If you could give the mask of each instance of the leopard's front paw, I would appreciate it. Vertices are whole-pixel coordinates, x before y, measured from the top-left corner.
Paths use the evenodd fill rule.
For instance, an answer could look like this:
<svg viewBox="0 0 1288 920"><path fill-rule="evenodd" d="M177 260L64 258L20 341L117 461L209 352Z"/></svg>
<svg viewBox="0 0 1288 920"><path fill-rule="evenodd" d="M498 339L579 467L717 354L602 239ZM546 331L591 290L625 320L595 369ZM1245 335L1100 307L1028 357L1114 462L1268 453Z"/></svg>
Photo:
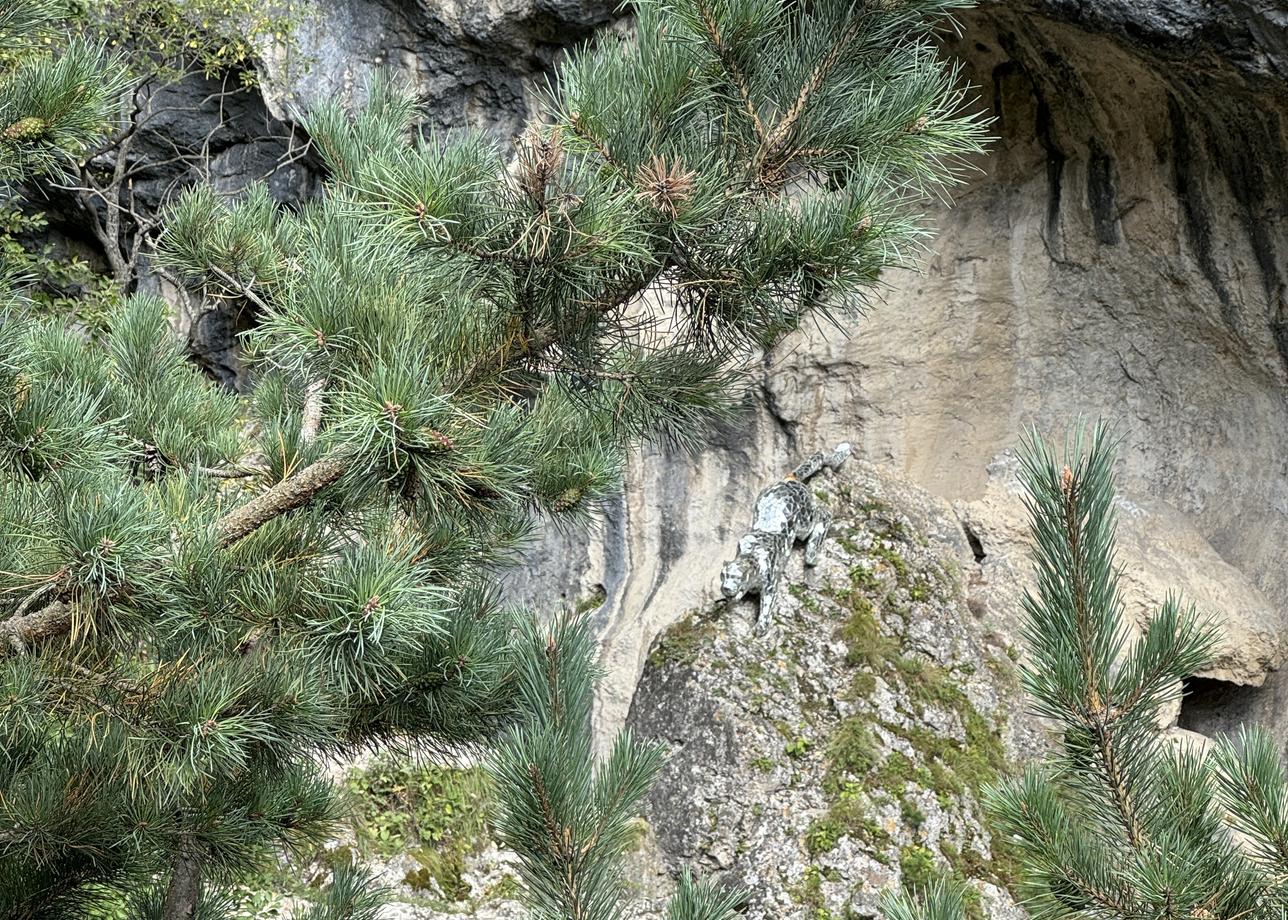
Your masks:
<svg viewBox="0 0 1288 920"><path fill-rule="evenodd" d="M758 636L762 636L768 633L771 629L773 625L773 609L772 600L762 596L757 617L754 623L753 630L754 634Z"/></svg>

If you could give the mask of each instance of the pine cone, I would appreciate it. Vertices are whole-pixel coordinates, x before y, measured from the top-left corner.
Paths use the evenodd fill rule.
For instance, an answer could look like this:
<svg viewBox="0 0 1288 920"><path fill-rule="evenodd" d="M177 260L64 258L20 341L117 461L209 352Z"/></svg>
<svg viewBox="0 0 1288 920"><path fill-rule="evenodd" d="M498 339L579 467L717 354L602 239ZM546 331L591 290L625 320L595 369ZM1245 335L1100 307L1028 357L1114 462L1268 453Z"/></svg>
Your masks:
<svg viewBox="0 0 1288 920"><path fill-rule="evenodd" d="M47 122L35 116L28 116L9 125L2 133L4 139L14 141L34 140L44 135L48 128Z"/></svg>
<svg viewBox="0 0 1288 920"><path fill-rule="evenodd" d="M559 513L563 513L568 511L575 507L580 501L584 494L581 488L574 486L565 490L558 496L553 505L554 510Z"/></svg>

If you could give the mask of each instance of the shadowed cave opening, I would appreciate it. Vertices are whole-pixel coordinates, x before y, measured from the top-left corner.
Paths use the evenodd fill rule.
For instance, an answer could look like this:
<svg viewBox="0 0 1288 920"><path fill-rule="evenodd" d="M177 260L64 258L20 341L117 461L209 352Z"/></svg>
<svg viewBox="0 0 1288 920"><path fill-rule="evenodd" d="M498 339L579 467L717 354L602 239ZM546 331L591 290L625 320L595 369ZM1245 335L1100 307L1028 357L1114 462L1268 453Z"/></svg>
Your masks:
<svg viewBox="0 0 1288 920"><path fill-rule="evenodd" d="M1183 680L1184 694L1178 719L1178 727L1214 738L1235 733L1240 725L1261 722L1268 688L1238 684L1223 680L1192 676Z"/></svg>
<svg viewBox="0 0 1288 920"><path fill-rule="evenodd" d="M966 537L973 556L976 563L981 563L987 558L987 554L983 546L981 538L971 526L967 523L963 522L962 527Z"/></svg>

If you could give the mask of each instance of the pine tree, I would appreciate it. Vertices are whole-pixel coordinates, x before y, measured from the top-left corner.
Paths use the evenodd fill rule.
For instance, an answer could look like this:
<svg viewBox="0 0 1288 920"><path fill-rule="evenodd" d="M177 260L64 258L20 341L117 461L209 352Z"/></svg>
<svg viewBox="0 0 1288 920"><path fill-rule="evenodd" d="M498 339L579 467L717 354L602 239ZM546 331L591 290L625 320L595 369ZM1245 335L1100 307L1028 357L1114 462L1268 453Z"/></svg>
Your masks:
<svg viewBox="0 0 1288 920"><path fill-rule="evenodd" d="M619 485L624 451L646 437L697 446L714 421L733 416L760 353L812 316L853 322L886 266L905 264L920 238L916 199L953 183L983 137L952 68L938 59L931 28L957 1L652 0L637 5L634 38L605 40L566 63L514 153L481 135L437 136L418 128L414 100L390 81L377 82L359 113L324 105L305 125L328 171L325 195L294 211L278 208L259 187L233 203L199 187L169 213L159 259L208 297L231 299L256 318L244 349L255 370L254 391L244 400L203 380L170 336L163 303L135 295L111 318L106 347L11 308L0 325L0 622L0 915L18 918L73 917L129 895L137 917L220 917L222 889L283 850L307 850L326 835L340 807L316 761L381 744L490 748L504 806L499 835L523 857L529 902L542 917L617 917L626 830L661 754L624 736L601 763L588 740L594 647L585 623L512 612L499 601L496 572L519 552L538 519L579 524ZM378 903L357 871L340 872L314 919L372 917ZM675 920L720 920L734 908L732 897L686 878L670 908Z"/></svg>
<svg viewBox="0 0 1288 920"><path fill-rule="evenodd" d="M610 755L601 762L594 756L591 711L596 676L595 645L587 620L567 612L545 627L530 617L521 623L518 642L526 651L520 655L517 688L524 717L516 722L497 746L489 766L503 805L495 829L497 840L520 856L522 877L533 916L539 920L614 920L622 916L622 860L635 838L633 822L663 760L662 745L638 743L626 730L618 735ZM743 893L696 880L686 871L667 908L669 920L727 920L737 914Z"/></svg>
<svg viewBox="0 0 1288 920"><path fill-rule="evenodd" d="M1057 749L1046 761L986 791L985 800L999 833L1011 841L1023 868L1022 902L1033 918L1225 920L1282 917L1288 906L1288 788L1280 753L1266 732L1252 727L1217 741L1207 750L1166 739L1161 711L1178 694L1181 680L1208 666L1219 635L1212 622L1173 596L1150 618L1139 638L1131 638L1125 620L1115 553L1113 445L1104 427L1096 427L1088 443L1077 434L1059 457L1033 434L1024 448L1022 474L1030 514L1037 587L1025 600L1027 658L1020 672L1035 713L1050 725ZM885 905L890 920L962 918L961 894L941 885L921 900L910 891L890 896Z"/></svg>

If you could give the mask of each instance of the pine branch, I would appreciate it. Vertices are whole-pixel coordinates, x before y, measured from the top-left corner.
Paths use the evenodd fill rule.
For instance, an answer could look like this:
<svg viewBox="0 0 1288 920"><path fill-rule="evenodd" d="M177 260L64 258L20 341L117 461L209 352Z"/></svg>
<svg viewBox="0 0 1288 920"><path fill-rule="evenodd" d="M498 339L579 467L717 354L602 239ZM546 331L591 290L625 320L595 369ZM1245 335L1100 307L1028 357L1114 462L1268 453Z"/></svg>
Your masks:
<svg viewBox="0 0 1288 920"><path fill-rule="evenodd" d="M321 460L303 469L225 515L216 525L219 547L225 548L245 538L273 519L308 504L324 489L339 480L348 467L344 460L332 457ZM52 639L69 631L74 623L75 611L68 599L57 599L36 612L9 618L0 624L0 643L13 652L25 654L30 645Z"/></svg>
<svg viewBox="0 0 1288 920"><path fill-rule="evenodd" d="M254 290L254 281L244 283L234 277L219 265L212 264L207 267L211 273L240 296L254 304L262 310L267 311L269 307L265 300Z"/></svg>
<svg viewBox="0 0 1288 920"><path fill-rule="evenodd" d="M329 457L318 461L303 469L230 512L217 525L220 547L226 547L248 536L269 521L284 514L302 507L312 501L318 493L341 478L348 467L346 461L337 457Z"/></svg>
<svg viewBox="0 0 1288 920"><path fill-rule="evenodd" d="M700 1L697 5L706 36L710 42L730 81L736 89L742 102L743 110L752 121L757 139L763 144L765 140L765 128L751 94L748 82L737 62L734 52L724 41L715 15L709 4Z"/></svg>
<svg viewBox="0 0 1288 920"><path fill-rule="evenodd" d="M171 877L162 909L162 920L196 920L202 891L202 859L192 851L193 843L189 841L183 841L174 857L171 868Z"/></svg>
<svg viewBox="0 0 1288 920"><path fill-rule="evenodd" d="M482 382L502 376L512 364L521 363L540 354L557 340L554 328L545 327L533 330L526 335L516 330L503 344L493 350L478 357L465 372L454 389L457 392L469 392Z"/></svg>
<svg viewBox="0 0 1288 920"><path fill-rule="evenodd" d="M32 644L51 639L70 631L73 620L73 611L71 605L60 600L56 600L37 611L13 617L0 623L0 643L13 653L24 655Z"/></svg>
<svg viewBox="0 0 1288 920"><path fill-rule="evenodd" d="M0 545L0 592L17 606L0 625L4 758L0 819L21 802L45 803L8 850L21 873L40 849L41 888L11 884L0 859L0 914L35 903L48 915L81 915L81 903L38 904L44 891L144 878L140 917L187 912L197 878L231 881L255 869L258 857L320 832L334 812L308 755L394 737L449 744L503 736L495 762L506 807L498 834L519 854L528 900L544 917L621 920L622 854L663 751L625 735L600 759L591 738L596 643L586 623L516 623L495 608L496 572L544 514L582 518L620 486L625 454L644 437L694 445L741 400L756 354L832 304L855 305L919 233L908 190L951 180L955 159L980 149L980 130L917 19L957 3L782 3L760 0L650 0L636 4L640 30L618 43L606 40L562 61L544 111L524 133L517 165L481 134L440 139L419 127L414 96L386 78L374 82L361 111L320 104L306 126L327 171L322 194L299 210L282 206L262 183L231 202L203 184L178 197L156 242L156 264L209 295L253 306L255 329L243 338L255 388L244 402L207 383L172 339L160 299L134 296L111 320L101 349L49 323L0 323L0 441L6 445L0 513L15 538ZM27 70L30 112L0 90L0 163L49 165L102 136L74 97L101 56L55 54L34 48L58 72ZM113 268L126 273L153 238L130 187L145 169L190 162L184 149L148 165L124 155L155 110L135 106L115 138L116 168L80 183L108 238L122 236ZM669 920L729 920L737 899L685 877L668 909ZM376 904L358 896L364 880L340 871L308 920L374 920ZM249 455L272 486L255 495L221 486ZM1153 675L1171 647L1142 645L1136 671ZM66 852L103 859L87 876L63 875ZM810 171L785 195L786 164L808 156ZM85 627L113 641L56 641ZM31 594L41 575L59 567L64 574ZM154 877L168 857L172 887ZM143 693L121 691L145 674Z"/></svg>
<svg viewBox="0 0 1288 920"><path fill-rule="evenodd" d="M1039 716L1052 722L1058 748L1045 764L983 789L984 802L995 823L994 840L1006 836L1017 850L1023 871L1021 892L1031 915L1052 920L1076 917L1134 920L1144 917L1271 919L1288 896L1288 874L1282 871L1288 836L1288 791L1277 745L1254 732L1235 743L1219 742L1212 757L1166 747L1159 713L1176 682L1207 667L1216 642L1212 627L1170 597L1135 643L1127 647L1115 552L1113 448L1104 426L1097 427L1085 449L1081 431L1070 437L1062 462L1033 434L1021 454L1021 479L1030 518L1037 586L1025 599L1024 636L1029 648L1020 676ZM906 894L887 903L890 920L959 920L965 907L940 897L921 904Z"/></svg>
<svg viewBox="0 0 1288 920"><path fill-rule="evenodd" d="M803 84L791 106L768 137L765 144L768 151L775 152L793 129L813 97L825 84L827 77L837 63L845 49L860 33L860 19L856 18L841 34L814 68Z"/></svg>
<svg viewBox="0 0 1288 920"><path fill-rule="evenodd" d="M1088 589L1082 538L1086 512L1079 498L1078 482L1071 468L1067 464L1060 474L1060 489L1064 507L1063 524L1071 561L1071 589L1086 692L1086 726L1094 739L1111 795L1120 815L1130 843L1138 849L1144 842L1144 835L1132 796L1120 765L1114 737L1110 704L1101 697L1099 690L1101 679L1093 652L1094 638L1089 606Z"/></svg>
<svg viewBox="0 0 1288 920"><path fill-rule="evenodd" d="M319 378L308 385L305 396L300 433L301 441L307 444L315 439L320 429L325 400L326 379Z"/></svg>
<svg viewBox="0 0 1288 920"><path fill-rule="evenodd" d="M218 479L235 479L248 478L257 474L257 470L238 467L219 468L199 466L194 469L198 474Z"/></svg>

